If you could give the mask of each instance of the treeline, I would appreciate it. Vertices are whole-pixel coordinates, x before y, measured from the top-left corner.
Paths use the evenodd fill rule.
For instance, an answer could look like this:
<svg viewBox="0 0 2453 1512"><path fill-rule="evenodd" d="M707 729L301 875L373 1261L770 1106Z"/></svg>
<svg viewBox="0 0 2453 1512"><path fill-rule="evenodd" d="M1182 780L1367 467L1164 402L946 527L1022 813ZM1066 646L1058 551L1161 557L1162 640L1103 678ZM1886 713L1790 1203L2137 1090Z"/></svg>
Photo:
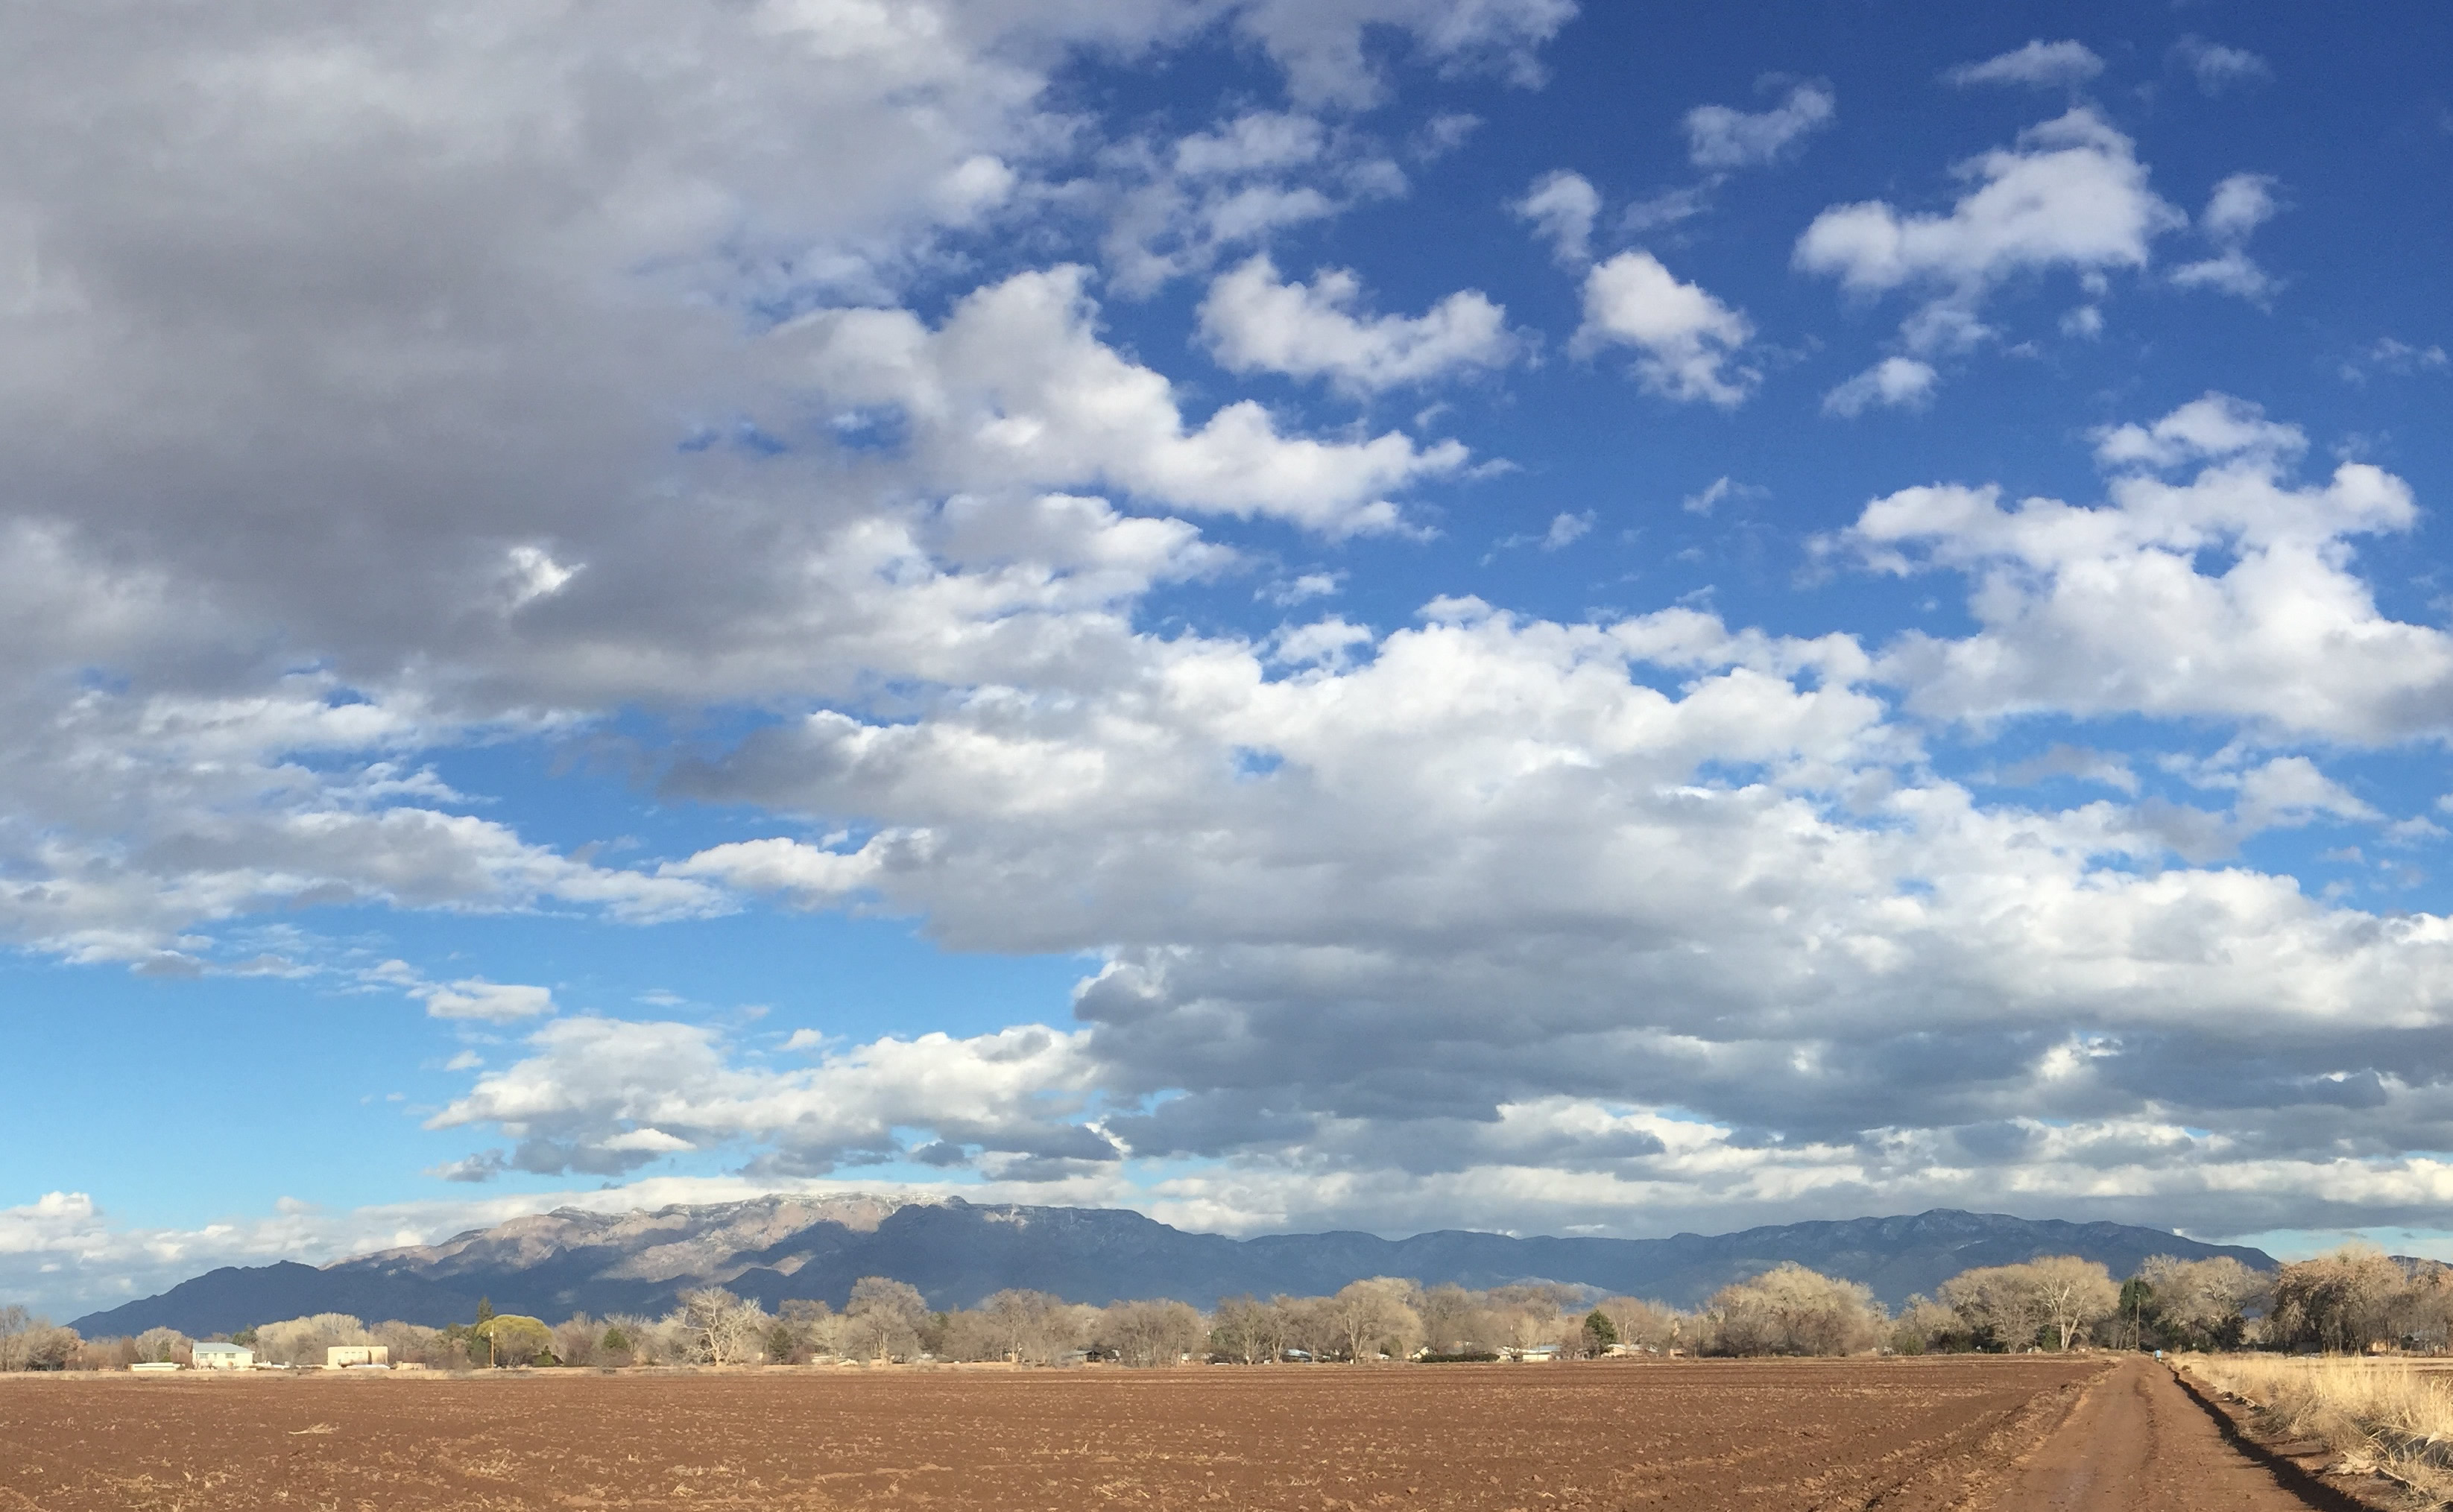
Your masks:
<svg viewBox="0 0 2453 1512"><path fill-rule="evenodd" d="M56 1370L70 1368L81 1357L87 1345L74 1329L50 1324L47 1320L31 1316L22 1305L0 1306L0 1371Z"/></svg>
<svg viewBox="0 0 2453 1512"><path fill-rule="evenodd" d="M1892 1326L1898 1348L2002 1348L2031 1338L2051 1345L2057 1331L2108 1347L2211 1351L2249 1349L2354 1353L2386 1350L2436 1354L2453 1349L2453 1268L2432 1261L2391 1258L2372 1246L2355 1244L2264 1274L2228 1258L2193 1261L2152 1257L2107 1300L2103 1268L2061 1260L1963 1273L1944 1284L1937 1300L1912 1299Z"/></svg>
<svg viewBox="0 0 2453 1512"><path fill-rule="evenodd" d="M2453 1267L2427 1262L2409 1266L2372 1249L2356 1247L2284 1267L2272 1279L2264 1315L2251 1341L2291 1349L2357 1352L2381 1347L2441 1353L2453 1346Z"/></svg>
<svg viewBox="0 0 2453 1512"><path fill-rule="evenodd" d="M440 1328L327 1313L266 1323L230 1337L269 1365L317 1366L333 1345L384 1345L393 1363L442 1369L541 1365L607 1367L926 1360L1050 1364L1102 1360L1128 1365L1581 1358L1605 1354L1752 1356L2116 1348L2443 1351L2453 1346L2453 1268L2355 1246L2264 1274L2226 1258L2194 1262L2158 1256L2119 1284L2102 1264L2068 1256L1965 1271L1891 1314L1862 1285L1788 1263L1723 1288L1693 1311L1624 1296L1590 1302L1588 1288L1533 1283L1478 1290L1389 1278L1358 1281L1326 1297L1223 1298L1208 1314L1170 1299L1083 1305L1031 1290L1001 1290L971 1308L932 1312L916 1287L886 1277L862 1278L840 1312L822 1301L788 1300L774 1312L718 1288L690 1291L663 1317L575 1315L557 1323L482 1306L472 1322ZM0 1310L0 1370L116 1369L146 1360L188 1363L194 1340L162 1327L132 1337L90 1341L9 1306Z"/></svg>

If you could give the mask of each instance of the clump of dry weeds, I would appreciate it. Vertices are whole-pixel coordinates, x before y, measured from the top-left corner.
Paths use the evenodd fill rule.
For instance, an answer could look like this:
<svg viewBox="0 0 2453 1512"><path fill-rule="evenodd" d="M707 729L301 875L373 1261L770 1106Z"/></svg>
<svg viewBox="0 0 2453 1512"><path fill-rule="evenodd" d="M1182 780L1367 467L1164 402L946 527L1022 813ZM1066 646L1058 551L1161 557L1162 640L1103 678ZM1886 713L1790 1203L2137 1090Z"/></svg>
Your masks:
<svg viewBox="0 0 2453 1512"><path fill-rule="evenodd" d="M2248 1401L2261 1410L2263 1426L2283 1439L2317 1439L2340 1457L2340 1469L2353 1473L2383 1473L2436 1503L2453 1498L2453 1376L2413 1367L2408 1362L2344 1356L2288 1358L2268 1355L2185 1356L2181 1366L2208 1385Z"/></svg>

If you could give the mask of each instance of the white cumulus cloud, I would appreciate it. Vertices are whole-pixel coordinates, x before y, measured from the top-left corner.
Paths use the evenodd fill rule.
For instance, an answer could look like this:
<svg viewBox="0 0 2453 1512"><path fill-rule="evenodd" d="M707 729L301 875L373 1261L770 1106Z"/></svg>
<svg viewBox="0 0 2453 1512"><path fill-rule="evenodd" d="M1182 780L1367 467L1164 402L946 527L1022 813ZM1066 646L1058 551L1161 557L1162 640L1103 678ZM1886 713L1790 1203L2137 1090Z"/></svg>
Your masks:
<svg viewBox="0 0 2453 1512"><path fill-rule="evenodd" d="M2269 175L2238 172L2217 184L2197 225L2215 249L2216 255L2174 269L2172 281L2184 287L2208 288L2261 303L2279 287L2246 253L2246 244L2253 232L2280 209L2275 194L2276 181Z"/></svg>
<svg viewBox="0 0 2453 1512"><path fill-rule="evenodd" d="M2409 530L2419 517L2408 485L2371 465L2345 462L2321 482L2292 480L2302 437L2234 399L2208 395L2146 427L2125 426L2099 434L2098 454L2115 469L2104 505L2085 507L2038 497L2008 504L1997 488L1941 486L1905 489L1870 504L1843 542L1884 571L1961 570L1975 583L1968 605L1981 628L1955 641L1911 634L1884 654L1882 675L1906 687L1913 706L1949 718L1988 719L2032 711L2229 718L2282 734L2370 744L2453 733L2453 635L2385 617L2351 567L2351 540ZM2177 482L2160 474L2193 466L2198 471Z"/></svg>
<svg viewBox="0 0 2453 1512"><path fill-rule="evenodd" d="M1847 290L1869 295L1904 288L1922 289L1926 298L1902 324L1901 336L1914 358L1969 350L1994 334L1980 313L1994 288L2014 276L2059 269L2077 274L2091 291L2111 270L2146 267L2155 239L2185 224L2187 218L2152 191L2132 142L2090 109L2081 107L2022 132L2012 148L1988 152L1959 166L1959 176L1976 182L1946 213L1904 212L1884 200L1836 206L1819 213L1796 245L1793 262L1801 269L1836 278Z"/></svg>
<svg viewBox="0 0 2453 1512"><path fill-rule="evenodd" d="M1307 284L1284 282L1271 260L1262 254L1215 280L1198 313L1202 332L1222 366L1234 372L1271 371L1303 378L1324 378L1357 394L1430 382L1458 372L1503 368L1517 360L1524 344L1506 326L1505 309L1475 289L1449 294L1418 317L1357 314L1362 284L1350 270L1323 269Z"/></svg>
<svg viewBox="0 0 2453 1512"><path fill-rule="evenodd" d="M779 337L800 349L813 383L839 405L896 407L910 428L914 465L940 488L996 490L1032 482L1106 484L1160 503L1199 510L1278 517L1335 534L1391 527L1400 517L1391 494L1418 480L1455 472L1466 461L1465 448L1451 441L1422 448L1399 432L1350 443L1284 435L1262 406L1247 400L1225 406L1197 428L1188 425L1165 376L1130 362L1098 340L1079 267L1019 274L969 295L933 330L907 310L839 310L809 317Z"/></svg>
<svg viewBox="0 0 2453 1512"><path fill-rule="evenodd" d="M1899 408L1920 408L1928 402L1938 381L1938 371L1929 364L1911 358L1892 356L1847 380L1825 394L1822 406L1826 412L1853 417L1873 406Z"/></svg>
<svg viewBox="0 0 2453 1512"><path fill-rule="evenodd" d="M494 983L479 978L469 978L443 985L433 985L418 989L429 1014L438 1018L505 1022L553 1013L555 1006L550 989L542 986Z"/></svg>
<svg viewBox="0 0 2453 1512"><path fill-rule="evenodd" d="M2012 85L2057 89L2074 89L2094 79L2104 70L2104 62L2093 50L2073 39L2049 43L2036 38L2017 49L1979 62L1955 66L1944 75L1948 82L1961 87L1975 85Z"/></svg>
<svg viewBox="0 0 2453 1512"><path fill-rule="evenodd" d="M1076 1121L1092 1089L1081 1034L1027 1025L964 1040L935 1033L821 1052L815 1064L771 1070L734 1062L717 1032L700 1025L581 1017L557 1020L530 1036L527 1057L479 1077L469 1092L429 1119L431 1129L493 1126L516 1142L504 1162L510 1168L549 1175L570 1170L611 1175L704 1144L748 1140L768 1144L762 1168L786 1176L822 1174L841 1164L872 1164L907 1151L896 1131L916 1126L1001 1168L1029 1165L1047 1175L1119 1159L1115 1144Z"/></svg>
<svg viewBox="0 0 2453 1512"><path fill-rule="evenodd" d="M1835 207L1820 212L1797 244L1796 262L1804 270L1836 277L1849 289L1875 293L1921 283L1935 283L1969 296L2015 272L2060 267L2082 271L2144 267L2155 238L2186 221L2150 189L2131 141L2084 107L2021 133L2014 148L1984 153L1963 167L1964 175L1980 182L1945 214L1904 213L1880 201Z"/></svg>
<svg viewBox="0 0 2453 1512"><path fill-rule="evenodd" d="M2222 45L2193 34L2184 37L2174 47L2174 53L2193 74L2203 93L2215 97L2241 87L2265 82L2273 76L2271 66L2261 56L2245 50Z"/></svg>
<svg viewBox="0 0 2453 1512"><path fill-rule="evenodd" d="M1536 180L1524 197L1510 207L1516 215L1532 223L1537 236L1549 243L1557 260L1571 267L1582 267L1591 261L1591 236L1601 205L1600 195L1588 180L1571 171L1555 170Z"/></svg>
<svg viewBox="0 0 2453 1512"><path fill-rule="evenodd" d="M1808 84L1794 87L1780 104L1767 111L1747 112L1718 104L1694 107L1684 119L1690 161L1699 168L1719 171L1771 163L1807 135L1828 127L1836 115L1836 98L1827 86Z"/></svg>
<svg viewBox="0 0 2453 1512"><path fill-rule="evenodd" d="M1697 285L1682 282L1649 252L1632 249L1590 269L1584 287L1584 319L1571 343L1571 350L1586 355L1611 346L1629 346L1637 350L1636 373L1646 389L1682 402L1704 401L1728 408L1744 402L1759 379L1756 371L1736 363L1736 355L1753 336L1750 322Z"/></svg>

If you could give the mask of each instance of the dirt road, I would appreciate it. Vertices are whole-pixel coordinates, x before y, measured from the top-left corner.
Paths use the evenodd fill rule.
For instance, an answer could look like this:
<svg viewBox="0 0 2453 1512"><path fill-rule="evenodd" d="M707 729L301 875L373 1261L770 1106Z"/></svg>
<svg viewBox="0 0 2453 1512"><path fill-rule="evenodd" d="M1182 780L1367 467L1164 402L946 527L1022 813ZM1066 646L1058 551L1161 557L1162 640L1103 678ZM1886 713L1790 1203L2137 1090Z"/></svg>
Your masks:
<svg viewBox="0 0 2453 1512"><path fill-rule="evenodd" d="M2225 1440L2214 1420L2178 1385L2167 1369L2147 1359L2132 1357L2095 1382L2065 1422L2035 1453L1993 1505L1994 1512L2308 1512L2309 1505L2266 1469Z"/></svg>

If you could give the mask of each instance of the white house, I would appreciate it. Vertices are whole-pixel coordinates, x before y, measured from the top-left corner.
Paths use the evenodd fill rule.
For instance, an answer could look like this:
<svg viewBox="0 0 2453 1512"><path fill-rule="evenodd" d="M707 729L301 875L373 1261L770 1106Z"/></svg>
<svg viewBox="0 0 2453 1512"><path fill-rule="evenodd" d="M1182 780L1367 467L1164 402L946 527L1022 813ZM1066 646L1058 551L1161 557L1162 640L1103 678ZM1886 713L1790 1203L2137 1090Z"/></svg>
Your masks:
<svg viewBox="0 0 2453 1512"><path fill-rule="evenodd" d="M253 1367L254 1358L251 1349L226 1343L209 1342L194 1343L191 1348L192 1364L195 1369L246 1370Z"/></svg>
<svg viewBox="0 0 2453 1512"><path fill-rule="evenodd" d="M354 1365L389 1365L389 1348L383 1345L336 1345L328 1347L326 1368L339 1368Z"/></svg>

